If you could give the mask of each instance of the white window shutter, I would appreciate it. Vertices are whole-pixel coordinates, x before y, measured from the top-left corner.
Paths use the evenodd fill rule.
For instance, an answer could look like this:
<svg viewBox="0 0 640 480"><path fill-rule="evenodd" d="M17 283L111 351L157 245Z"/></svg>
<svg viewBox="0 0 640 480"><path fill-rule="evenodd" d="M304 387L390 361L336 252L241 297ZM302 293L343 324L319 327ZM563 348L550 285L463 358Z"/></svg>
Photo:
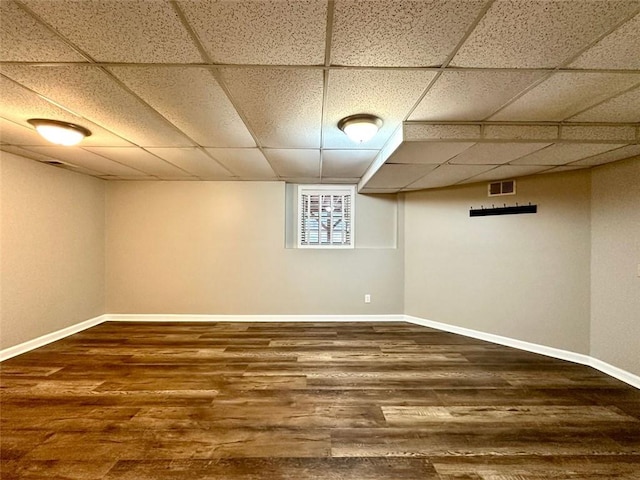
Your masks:
<svg viewBox="0 0 640 480"><path fill-rule="evenodd" d="M351 186L301 185L298 189L298 248L353 248L353 217L355 188Z"/></svg>

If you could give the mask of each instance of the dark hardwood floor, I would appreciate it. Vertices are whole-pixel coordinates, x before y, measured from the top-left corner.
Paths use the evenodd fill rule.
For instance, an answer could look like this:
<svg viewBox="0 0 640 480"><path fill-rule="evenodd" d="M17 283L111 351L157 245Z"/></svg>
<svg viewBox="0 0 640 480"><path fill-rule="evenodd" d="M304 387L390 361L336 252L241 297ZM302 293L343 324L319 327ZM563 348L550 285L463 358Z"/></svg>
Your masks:
<svg viewBox="0 0 640 480"><path fill-rule="evenodd" d="M106 323L1 364L1 479L155 479L260 479L455 480L640 479L640 391L587 367L410 324L396 323Z"/></svg>

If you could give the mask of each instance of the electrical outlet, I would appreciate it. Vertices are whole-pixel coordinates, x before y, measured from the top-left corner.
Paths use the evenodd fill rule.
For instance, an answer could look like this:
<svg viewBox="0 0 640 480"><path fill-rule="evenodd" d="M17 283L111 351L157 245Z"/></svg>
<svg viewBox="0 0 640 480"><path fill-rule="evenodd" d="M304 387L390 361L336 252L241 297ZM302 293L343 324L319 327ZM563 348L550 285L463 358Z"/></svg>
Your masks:
<svg viewBox="0 0 640 480"><path fill-rule="evenodd" d="M369 294L365 294L364 299L364 303L371 303L371 295Z"/></svg>

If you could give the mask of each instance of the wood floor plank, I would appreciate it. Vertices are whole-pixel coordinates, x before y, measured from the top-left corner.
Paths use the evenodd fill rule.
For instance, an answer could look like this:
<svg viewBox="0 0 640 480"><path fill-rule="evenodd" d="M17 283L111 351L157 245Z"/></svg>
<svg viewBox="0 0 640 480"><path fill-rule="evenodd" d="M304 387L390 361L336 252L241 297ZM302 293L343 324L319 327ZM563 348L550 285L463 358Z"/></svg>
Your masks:
<svg viewBox="0 0 640 480"><path fill-rule="evenodd" d="M640 480L640 391L589 367L405 323L329 322L305 323L107 322L0 364L0 479L146 480L216 479L441 480L577 480Z"/></svg>

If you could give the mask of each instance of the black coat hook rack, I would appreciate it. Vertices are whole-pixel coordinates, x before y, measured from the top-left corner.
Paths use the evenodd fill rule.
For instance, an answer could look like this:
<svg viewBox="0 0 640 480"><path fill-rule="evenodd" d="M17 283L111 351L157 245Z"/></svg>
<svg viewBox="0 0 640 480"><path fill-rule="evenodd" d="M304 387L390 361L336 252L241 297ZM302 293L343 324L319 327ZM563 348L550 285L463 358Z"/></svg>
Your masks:
<svg viewBox="0 0 640 480"><path fill-rule="evenodd" d="M491 208L486 208L482 205L480 209L475 209L471 206L470 213L470 217L486 216L501 215L524 214L537 213L537 205L529 203L528 205L518 205L517 202L515 206L508 206L505 204L501 207L496 207L492 204Z"/></svg>

